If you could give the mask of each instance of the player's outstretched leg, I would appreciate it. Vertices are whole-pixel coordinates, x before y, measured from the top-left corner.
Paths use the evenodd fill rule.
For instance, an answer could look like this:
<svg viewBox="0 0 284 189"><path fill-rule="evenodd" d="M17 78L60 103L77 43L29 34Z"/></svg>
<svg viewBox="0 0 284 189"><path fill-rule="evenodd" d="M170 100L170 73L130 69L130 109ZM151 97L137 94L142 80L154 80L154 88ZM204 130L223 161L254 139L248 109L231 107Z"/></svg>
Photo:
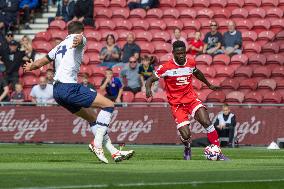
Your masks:
<svg viewBox="0 0 284 189"><path fill-rule="evenodd" d="M191 132L189 126L190 125L186 125L182 127L181 127L177 130L179 130L181 140L184 145L184 160L190 160L191 158Z"/></svg>
<svg viewBox="0 0 284 189"><path fill-rule="evenodd" d="M220 144L218 134L214 127L214 126L211 122L209 118L209 115L207 111L204 107L200 107L196 112L194 118L205 128L207 132L207 136L210 143L216 145L220 147ZM221 160L230 160L223 154L221 154L219 158Z"/></svg>

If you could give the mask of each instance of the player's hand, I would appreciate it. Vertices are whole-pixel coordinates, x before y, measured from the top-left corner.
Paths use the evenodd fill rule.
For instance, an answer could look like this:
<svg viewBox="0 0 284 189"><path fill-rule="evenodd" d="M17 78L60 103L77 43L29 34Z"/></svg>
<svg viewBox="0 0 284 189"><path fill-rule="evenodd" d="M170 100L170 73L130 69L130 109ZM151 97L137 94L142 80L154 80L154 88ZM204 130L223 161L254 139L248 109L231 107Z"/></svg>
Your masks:
<svg viewBox="0 0 284 189"><path fill-rule="evenodd" d="M211 85L207 87L210 87L208 88L214 91L219 90L222 88L219 86Z"/></svg>
<svg viewBox="0 0 284 189"><path fill-rule="evenodd" d="M80 33L79 35L76 35L73 40L73 43L71 48L75 48L81 44L83 39L83 37Z"/></svg>
<svg viewBox="0 0 284 189"><path fill-rule="evenodd" d="M32 69L31 68L33 63L34 63L32 59L31 58L29 63L28 60L23 66L24 73L25 72L32 71Z"/></svg>

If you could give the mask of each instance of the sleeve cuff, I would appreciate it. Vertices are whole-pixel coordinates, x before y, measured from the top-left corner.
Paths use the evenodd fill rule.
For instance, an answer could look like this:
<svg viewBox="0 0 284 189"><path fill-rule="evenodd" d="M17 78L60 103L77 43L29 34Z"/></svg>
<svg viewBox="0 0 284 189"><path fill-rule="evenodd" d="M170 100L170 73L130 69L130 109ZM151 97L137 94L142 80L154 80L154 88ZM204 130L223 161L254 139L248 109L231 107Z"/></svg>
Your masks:
<svg viewBox="0 0 284 189"><path fill-rule="evenodd" d="M46 57L50 62L54 60L52 59L48 56L48 55L47 53Z"/></svg>

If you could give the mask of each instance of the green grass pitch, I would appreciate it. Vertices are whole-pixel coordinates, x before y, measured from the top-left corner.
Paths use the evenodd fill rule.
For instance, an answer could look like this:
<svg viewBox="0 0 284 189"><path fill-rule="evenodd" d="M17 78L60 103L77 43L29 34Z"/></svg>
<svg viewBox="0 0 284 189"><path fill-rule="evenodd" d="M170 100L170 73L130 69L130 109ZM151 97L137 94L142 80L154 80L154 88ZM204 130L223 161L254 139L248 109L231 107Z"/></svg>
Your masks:
<svg viewBox="0 0 284 189"><path fill-rule="evenodd" d="M225 188L233 189L254 188L284 188L284 150L271 151L261 148L240 148L230 149L224 148L223 152L233 160L226 162L219 161L215 162L205 160L203 156L203 148L193 148L193 160L189 161L182 160L182 146L126 146L125 149L133 149L137 152L131 160L116 163L112 161L107 165L98 162L94 155L87 150L87 145L49 145L45 144L41 145L29 144L0 144L0 188L7 189L57 189L104 188L164 188L168 189L179 188L200 188L204 189Z"/></svg>

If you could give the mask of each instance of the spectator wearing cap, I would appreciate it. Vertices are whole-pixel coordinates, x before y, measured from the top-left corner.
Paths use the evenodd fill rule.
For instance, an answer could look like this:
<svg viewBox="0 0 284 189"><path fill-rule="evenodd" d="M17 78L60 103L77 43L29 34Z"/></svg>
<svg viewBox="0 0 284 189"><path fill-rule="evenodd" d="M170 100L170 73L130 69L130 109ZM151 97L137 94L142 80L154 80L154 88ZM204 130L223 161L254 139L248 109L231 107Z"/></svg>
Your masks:
<svg viewBox="0 0 284 189"><path fill-rule="evenodd" d="M203 39L204 44L203 53L205 54L214 55L218 54L222 54L221 46L222 42L222 36L220 32L218 32L218 25L216 21L211 21L210 26L211 27L211 31L207 33L206 34L204 40Z"/></svg>
<svg viewBox="0 0 284 189"><path fill-rule="evenodd" d="M5 102L9 101L8 95L9 91L9 88L7 83L5 79L0 74L0 102Z"/></svg>
<svg viewBox="0 0 284 189"><path fill-rule="evenodd" d="M235 22L233 21L229 21L228 24L228 31L224 33L223 38L222 49L225 54L229 56L231 56L235 54L241 54L242 52L241 48L242 46L242 36L241 32L236 30L235 27Z"/></svg>
<svg viewBox="0 0 284 189"><path fill-rule="evenodd" d="M3 23L4 27L9 30L12 29L13 26L16 25L17 19L18 8L19 4L19 0L1 0L0 7L0 23Z"/></svg>
<svg viewBox="0 0 284 189"><path fill-rule="evenodd" d="M123 87L121 82L120 79L113 76L113 72L111 69L107 69L106 72L105 76L106 76L103 80L101 84L100 90L105 91L106 93L105 97L115 102L119 103L121 102L121 98L123 90Z"/></svg>
<svg viewBox="0 0 284 189"><path fill-rule="evenodd" d="M29 27L30 18L30 14L31 10L35 9L38 5L38 0L20 0L19 3L19 7L24 13L23 17L24 25L24 29L31 29L30 25Z"/></svg>
<svg viewBox="0 0 284 189"><path fill-rule="evenodd" d="M194 56L195 56L203 52L203 48L204 44L203 43L200 39L201 38L201 34L200 32L196 32L195 35L194 39L189 42L189 46L190 54Z"/></svg>
<svg viewBox="0 0 284 189"><path fill-rule="evenodd" d="M124 65L129 62L129 58L133 56L135 56L137 60L138 58L139 60L141 49L135 42L135 38L133 33L129 33L127 36L127 41L125 45L123 46L122 51L122 63L125 63L122 65Z"/></svg>
<svg viewBox="0 0 284 189"><path fill-rule="evenodd" d="M66 22L68 22L73 19L74 16L75 2L74 0L62 0L58 3L56 15L55 19L54 17L49 18L49 23L54 20L62 20Z"/></svg>
<svg viewBox="0 0 284 189"><path fill-rule="evenodd" d="M159 0L135 0L130 2L129 1L128 6L130 10L140 8L147 10L154 8L157 8L159 5Z"/></svg>
<svg viewBox="0 0 284 189"><path fill-rule="evenodd" d="M9 42L13 40L14 40L14 35L12 31L8 31L6 34L4 39L2 40L4 41L0 41L0 51L3 51L9 49Z"/></svg>
<svg viewBox="0 0 284 189"><path fill-rule="evenodd" d="M93 14L94 2L93 0L77 0L75 4L74 12L74 16L72 20L75 21L79 21L83 23L84 25L93 26L94 26Z"/></svg>
<svg viewBox="0 0 284 189"><path fill-rule="evenodd" d="M179 28L175 28L173 32L173 37L171 41L172 45L175 41L183 41L184 42L186 46L186 50L188 50L188 44L185 38L181 36L181 30Z"/></svg>
<svg viewBox="0 0 284 189"><path fill-rule="evenodd" d="M9 42L9 48L0 52L1 60L3 61L6 68L6 80L8 83L9 85L11 82L14 89L15 84L18 83L19 79L19 75L18 74L20 66L24 63L24 60L25 52L21 51L18 50L18 42L14 40L13 40Z"/></svg>
<svg viewBox="0 0 284 189"><path fill-rule="evenodd" d="M15 85L15 91L11 94L11 98L10 101L13 102L23 102L25 99L25 95L24 93L22 84L18 83Z"/></svg>
<svg viewBox="0 0 284 189"><path fill-rule="evenodd" d="M37 103L51 103L55 102L55 101L53 97L53 87L52 85L47 83L47 81L45 77L40 77L39 82L39 84L34 86L31 91L30 95L32 98L32 102Z"/></svg>

